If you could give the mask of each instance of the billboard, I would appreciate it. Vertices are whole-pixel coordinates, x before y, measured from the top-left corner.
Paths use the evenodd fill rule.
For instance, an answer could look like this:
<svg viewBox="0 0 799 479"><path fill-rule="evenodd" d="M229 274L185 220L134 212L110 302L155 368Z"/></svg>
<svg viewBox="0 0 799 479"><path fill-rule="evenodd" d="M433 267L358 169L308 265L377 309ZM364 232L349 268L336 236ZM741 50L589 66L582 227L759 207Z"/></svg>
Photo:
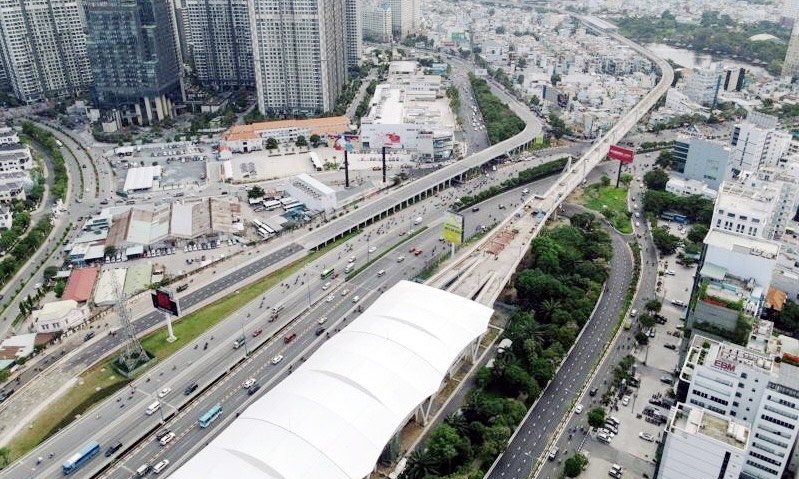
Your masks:
<svg viewBox="0 0 799 479"><path fill-rule="evenodd" d="M611 159L618 160L622 163L632 163L634 158L634 151L630 149L624 148L617 145L611 145L607 156Z"/></svg>
<svg viewBox="0 0 799 479"><path fill-rule="evenodd" d="M447 211L445 215L443 226L443 233L442 235L445 241L456 244L460 244L463 242L464 234L464 216L455 212Z"/></svg>
<svg viewBox="0 0 799 479"><path fill-rule="evenodd" d="M172 293L168 290L163 288L159 288L151 293L152 303L153 307L161 311L169 313L175 316L180 316L180 308L177 299L174 298Z"/></svg>
<svg viewBox="0 0 799 479"><path fill-rule="evenodd" d="M385 134L384 145L388 147L399 145L401 142L401 135L395 132Z"/></svg>

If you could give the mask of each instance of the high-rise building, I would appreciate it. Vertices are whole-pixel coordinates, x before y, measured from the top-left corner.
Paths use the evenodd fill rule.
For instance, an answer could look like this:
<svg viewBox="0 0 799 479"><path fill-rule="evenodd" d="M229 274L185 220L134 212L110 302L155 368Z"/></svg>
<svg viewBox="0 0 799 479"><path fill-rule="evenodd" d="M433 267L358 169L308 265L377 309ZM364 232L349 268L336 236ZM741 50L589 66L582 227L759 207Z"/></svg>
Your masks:
<svg viewBox="0 0 799 479"><path fill-rule="evenodd" d="M21 101L29 103L48 98L57 98L69 96L86 89L91 81L79 0L0 0L0 52L9 82L15 96Z"/></svg>
<svg viewBox="0 0 799 479"><path fill-rule="evenodd" d="M183 8L185 27L184 33L187 49L194 73L200 84L223 88L228 87L253 87L255 84L250 23L246 0L186 0Z"/></svg>
<svg viewBox="0 0 799 479"><path fill-rule="evenodd" d="M400 39L405 37L415 32L419 26L420 6L420 0L389 0L392 12L392 30L395 38Z"/></svg>
<svg viewBox="0 0 799 479"><path fill-rule="evenodd" d="M743 171L755 171L764 166L775 166L789 150L792 137L790 133L762 126L764 124L747 120L743 123L735 125L732 132L730 142L731 151L727 177L735 177Z"/></svg>
<svg viewBox="0 0 799 479"><path fill-rule="evenodd" d="M346 0L255 0L248 3L253 40L254 67L259 110L263 115L317 115L333 110L336 101L346 82L348 61Z"/></svg>
<svg viewBox="0 0 799 479"><path fill-rule="evenodd" d="M113 109L128 120L143 124L172 116L172 103L180 93L180 68L173 11L168 0L85 0L84 5L88 37L87 48L94 78L92 92L95 103L103 109Z"/></svg>
<svg viewBox="0 0 799 479"><path fill-rule="evenodd" d="M393 38L392 27L392 12L390 3L373 3L364 6L362 15L363 23L363 38L370 41L386 43L390 42Z"/></svg>
<svg viewBox="0 0 799 479"><path fill-rule="evenodd" d="M724 181L730 154L730 146L717 141L694 137L675 139L675 151L682 151L682 145L688 145L681 169L685 179L701 181L714 190L718 190L722 181Z"/></svg>
<svg viewBox="0 0 799 479"><path fill-rule="evenodd" d="M794 23L788 45L785 58L783 63L782 76L796 78L799 74L799 22L794 21Z"/></svg>
<svg viewBox="0 0 799 479"><path fill-rule="evenodd" d="M346 50L347 56L346 61L348 67L356 67L360 65L363 51L362 5L360 0L345 0Z"/></svg>
<svg viewBox="0 0 799 479"><path fill-rule="evenodd" d="M718 93L723 90L725 75L720 64L704 69L694 69L691 75L687 78L685 86L684 92L689 98L695 102L705 106L712 106L717 100Z"/></svg>

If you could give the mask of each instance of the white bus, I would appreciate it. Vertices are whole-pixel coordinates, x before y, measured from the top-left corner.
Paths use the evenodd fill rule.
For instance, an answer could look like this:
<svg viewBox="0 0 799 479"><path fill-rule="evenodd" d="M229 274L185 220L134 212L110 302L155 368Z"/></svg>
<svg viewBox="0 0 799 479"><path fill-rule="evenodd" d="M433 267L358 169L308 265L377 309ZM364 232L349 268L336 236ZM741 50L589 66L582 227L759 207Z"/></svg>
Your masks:
<svg viewBox="0 0 799 479"><path fill-rule="evenodd" d="M303 206L301 202L295 200L294 202L286 204L283 204L283 207L284 211L289 211L298 207L299 207Z"/></svg>
<svg viewBox="0 0 799 479"><path fill-rule="evenodd" d="M264 200L262 204L267 211L271 211L276 209L280 207L281 205L280 201L274 200Z"/></svg>
<svg viewBox="0 0 799 479"><path fill-rule="evenodd" d="M253 225L257 228L264 228L265 224L259 220L257 219L253 219L252 221Z"/></svg>
<svg viewBox="0 0 799 479"><path fill-rule="evenodd" d="M149 416L153 414L159 409L160 409L160 403L159 401L155 401L146 408L145 414Z"/></svg>

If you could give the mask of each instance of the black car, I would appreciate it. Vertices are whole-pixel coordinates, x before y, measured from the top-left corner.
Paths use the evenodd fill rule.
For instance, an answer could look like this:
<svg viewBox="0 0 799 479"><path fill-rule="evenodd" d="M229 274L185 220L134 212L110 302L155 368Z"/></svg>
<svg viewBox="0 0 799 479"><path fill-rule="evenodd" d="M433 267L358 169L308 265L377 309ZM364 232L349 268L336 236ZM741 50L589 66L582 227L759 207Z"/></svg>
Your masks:
<svg viewBox="0 0 799 479"><path fill-rule="evenodd" d="M184 395L189 395L191 394L198 389L198 384L196 382L189 384L184 390Z"/></svg>
<svg viewBox="0 0 799 479"><path fill-rule="evenodd" d="M122 447L122 443L118 441L108 447L105 453L105 457L109 457L115 453Z"/></svg>
<svg viewBox="0 0 799 479"><path fill-rule="evenodd" d="M261 385L257 383L253 383L248 390L248 395L252 395L256 393L261 387Z"/></svg>
<svg viewBox="0 0 799 479"><path fill-rule="evenodd" d="M319 336L325 332L325 328L321 327L320 327L316 329L315 334L317 336Z"/></svg>
<svg viewBox="0 0 799 479"><path fill-rule="evenodd" d="M84 337L84 341L87 341L91 339L95 336L95 332L91 331L92 332L88 332Z"/></svg>
<svg viewBox="0 0 799 479"><path fill-rule="evenodd" d="M156 434L156 439L160 441L161 437L162 438L170 432L168 429L160 429Z"/></svg>
<svg viewBox="0 0 799 479"><path fill-rule="evenodd" d="M594 387L589 392L589 396L593 397L594 396L597 394L598 390L598 388Z"/></svg>
<svg viewBox="0 0 799 479"><path fill-rule="evenodd" d="M0 391L0 402L2 402L9 398L14 392L15 391L13 388L6 391Z"/></svg>

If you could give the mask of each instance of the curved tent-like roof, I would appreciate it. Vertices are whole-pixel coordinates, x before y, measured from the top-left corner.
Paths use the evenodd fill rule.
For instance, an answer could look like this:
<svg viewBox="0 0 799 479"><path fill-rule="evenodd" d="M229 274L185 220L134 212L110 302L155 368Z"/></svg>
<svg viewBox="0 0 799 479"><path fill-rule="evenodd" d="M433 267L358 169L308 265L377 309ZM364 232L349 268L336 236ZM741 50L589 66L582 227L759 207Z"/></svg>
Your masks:
<svg viewBox="0 0 799 479"><path fill-rule="evenodd" d="M204 477L307 479L363 478L372 471L384 447L420 403L437 392L448 370L468 344L484 333L493 311L487 307L444 291L408 281L402 281L382 295L376 302L349 325L330 339L300 367L247 409L222 433L170 477L178 479Z"/></svg>

